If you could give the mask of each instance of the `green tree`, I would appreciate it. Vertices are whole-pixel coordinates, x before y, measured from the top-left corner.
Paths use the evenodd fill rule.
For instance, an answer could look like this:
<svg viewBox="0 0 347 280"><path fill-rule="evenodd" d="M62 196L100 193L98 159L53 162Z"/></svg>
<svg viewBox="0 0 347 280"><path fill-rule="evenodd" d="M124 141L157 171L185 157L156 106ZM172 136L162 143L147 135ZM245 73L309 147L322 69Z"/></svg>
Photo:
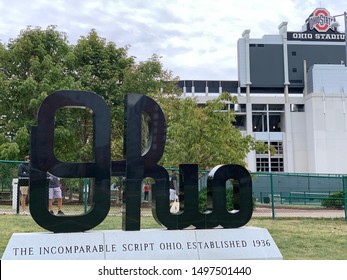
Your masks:
<svg viewBox="0 0 347 280"><path fill-rule="evenodd" d="M55 26L49 26L45 31L38 28L32 29L29 27L21 32L19 36L15 39L11 39L6 47L2 46L0 52L0 105L1 117L0 132L5 135L9 141L15 143L17 139L17 133L19 133L19 149L17 157L22 159L28 153L29 139L29 130L31 126L35 124L35 119L37 112L39 106L48 93L58 89L74 87L73 80L68 74L68 70L66 64L70 50L65 33L55 31ZM22 137L25 133L23 130L27 130L26 139Z"/></svg>
<svg viewBox="0 0 347 280"><path fill-rule="evenodd" d="M123 120L122 116L124 93L119 88L124 78L124 73L126 69L134 65L133 58L127 56L127 48L116 48L115 43L106 43L105 39L99 37L94 29L85 37L81 37L76 46L69 45L66 34L62 32L57 31L55 26L49 26L45 31L38 27L33 29L29 27L21 32L16 39L11 39L7 45L0 44L0 133L6 136L0 140L0 148L8 150L8 143L17 143L18 149L12 149L11 157L23 158L28 153L29 143L29 134L31 126L36 124L37 111L44 98L51 92L62 89L94 91L102 96L106 101L111 109L115 131ZM55 152L60 159L73 161L88 160L92 158L92 148L93 130L91 113L81 110L62 109L56 114L55 145ZM0 156L10 154L0 150ZM17 155L12 154L17 151Z"/></svg>
<svg viewBox="0 0 347 280"><path fill-rule="evenodd" d="M192 98L180 98L163 96L159 99L166 115L168 125L167 134L167 142L164 156L162 159L163 165L169 167L176 167L181 163L194 163L198 164L200 169L210 169L219 164L239 164L245 166L245 158L247 154L254 146L254 139L250 136L243 136L236 127L232 125L235 120L235 113L232 111L223 111L226 102L236 103L236 98L227 93L223 93L218 98L207 102L205 107L199 107L196 100Z"/></svg>

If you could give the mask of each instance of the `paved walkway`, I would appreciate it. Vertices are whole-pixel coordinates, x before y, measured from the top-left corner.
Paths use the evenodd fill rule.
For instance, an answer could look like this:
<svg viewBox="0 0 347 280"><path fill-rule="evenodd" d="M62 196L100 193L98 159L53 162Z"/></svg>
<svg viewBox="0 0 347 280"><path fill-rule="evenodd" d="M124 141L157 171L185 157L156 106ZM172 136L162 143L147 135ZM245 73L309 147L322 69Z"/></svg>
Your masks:
<svg viewBox="0 0 347 280"><path fill-rule="evenodd" d="M287 208L275 208L275 217L301 217L324 218L344 218L345 216L345 212L343 209L339 210L331 209L333 210L327 209L309 209ZM272 217L272 209L270 208L265 208L257 207L253 212L253 217Z"/></svg>
<svg viewBox="0 0 347 280"><path fill-rule="evenodd" d="M275 217L296 217L319 218L345 218L345 212L343 209L339 210L323 209L319 209L315 208L309 209L291 208L275 207ZM272 211L271 207L257 207L253 212L253 217L267 217L272 218ZM122 207L111 207L110 212L109 210L109 215L122 216ZM0 205L0 214L16 214L15 210L9 207L5 209L1 209ZM151 208L141 208L141 216L152 216L152 212ZM83 214L83 210L80 206L81 210L78 213L70 208L71 209L64 209L65 214L70 215Z"/></svg>

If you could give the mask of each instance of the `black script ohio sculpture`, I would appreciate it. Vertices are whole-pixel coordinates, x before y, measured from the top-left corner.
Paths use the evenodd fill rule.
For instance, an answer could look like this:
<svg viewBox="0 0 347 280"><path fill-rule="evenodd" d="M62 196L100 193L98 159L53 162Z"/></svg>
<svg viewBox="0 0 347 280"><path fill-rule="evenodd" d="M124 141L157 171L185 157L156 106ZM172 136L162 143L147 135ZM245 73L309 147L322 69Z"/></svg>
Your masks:
<svg viewBox="0 0 347 280"><path fill-rule="evenodd" d="M50 231L57 232L76 232L85 231L93 228L102 222L108 214L110 206L110 176L124 176L126 180L125 194L123 206L123 231L140 230L141 190L142 180L147 177L152 177L155 181L152 192L152 213L157 222L169 229L183 229L190 226L203 229L212 228L219 226L226 228L236 228L245 225L251 217L253 212L252 199L252 183L250 175L243 166L230 164L220 165L212 169L208 176L208 194L209 210L203 213L198 210L198 166L194 164L180 164L179 169L179 179L180 193L183 194L179 213L171 215L169 204L169 176L165 168L157 164L163 155L166 138L166 124L163 112L160 107L152 98L139 94L128 94L126 98L125 135L125 160L117 161L111 161L110 154L110 113L105 101L97 94L85 91L57 91L49 95L40 106L37 118L37 126L33 126L31 132L30 194L30 207L31 215L38 225ZM54 153L54 118L57 110L64 107L87 108L93 111L94 127L94 162L62 162L57 159ZM95 186L93 206L86 214L80 215L55 216L49 213L47 206L48 193L47 180L47 171L61 178L94 178ZM142 154L141 143L141 128L142 114L146 114L149 118L150 141L146 150ZM226 207L226 182L230 179L234 179L238 183L233 186L234 209L230 213Z"/></svg>

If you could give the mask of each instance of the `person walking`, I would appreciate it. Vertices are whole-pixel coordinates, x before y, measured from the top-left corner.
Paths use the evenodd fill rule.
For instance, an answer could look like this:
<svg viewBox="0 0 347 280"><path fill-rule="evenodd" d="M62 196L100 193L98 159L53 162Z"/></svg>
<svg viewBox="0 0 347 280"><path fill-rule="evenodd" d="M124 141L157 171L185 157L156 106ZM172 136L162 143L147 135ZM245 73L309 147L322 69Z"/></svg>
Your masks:
<svg viewBox="0 0 347 280"><path fill-rule="evenodd" d="M48 172L49 184L49 212L52 214L54 214L53 207L53 203L55 199L57 199L58 211L58 215L64 215L64 213L62 210L62 194L61 185L59 179L55 176L49 173Z"/></svg>
<svg viewBox="0 0 347 280"><path fill-rule="evenodd" d="M177 182L177 178L176 171L172 171L171 175L169 177L169 187L170 185L169 195L170 203L174 202L179 196L179 191Z"/></svg>
<svg viewBox="0 0 347 280"><path fill-rule="evenodd" d="M149 189L149 188L148 184L145 184L143 189L144 191L144 201L148 201Z"/></svg>

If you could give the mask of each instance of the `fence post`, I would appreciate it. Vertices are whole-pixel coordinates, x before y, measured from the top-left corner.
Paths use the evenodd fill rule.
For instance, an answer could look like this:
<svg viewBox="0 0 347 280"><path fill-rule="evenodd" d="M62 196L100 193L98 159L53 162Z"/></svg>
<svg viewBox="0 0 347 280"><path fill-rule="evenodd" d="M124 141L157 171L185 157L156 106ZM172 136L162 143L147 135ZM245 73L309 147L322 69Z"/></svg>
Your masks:
<svg viewBox="0 0 347 280"><path fill-rule="evenodd" d="M344 202L344 207L345 217L345 221L347 221L347 176L343 176L343 186Z"/></svg>
<svg viewBox="0 0 347 280"><path fill-rule="evenodd" d="M272 219L275 219L275 215L274 202L274 197L273 182L273 175L274 174L270 173L270 179L271 195L271 199L272 215Z"/></svg>
<svg viewBox="0 0 347 280"><path fill-rule="evenodd" d="M20 189L19 178L18 180L17 187L16 192L17 190L16 201L16 214L19 214L20 212L19 207L20 209L21 198L20 200L21 194ZM26 203L25 201L24 203Z"/></svg>
<svg viewBox="0 0 347 280"><path fill-rule="evenodd" d="M20 195L19 185L18 181L20 180L17 178L13 178L12 181L12 210L13 208L16 212L16 214L19 214Z"/></svg>
<svg viewBox="0 0 347 280"><path fill-rule="evenodd" d="M86 178L84 178L84 197L83 195L84 199L84 213L87 213L88 195L89 190L88 179Z"/></svg>

